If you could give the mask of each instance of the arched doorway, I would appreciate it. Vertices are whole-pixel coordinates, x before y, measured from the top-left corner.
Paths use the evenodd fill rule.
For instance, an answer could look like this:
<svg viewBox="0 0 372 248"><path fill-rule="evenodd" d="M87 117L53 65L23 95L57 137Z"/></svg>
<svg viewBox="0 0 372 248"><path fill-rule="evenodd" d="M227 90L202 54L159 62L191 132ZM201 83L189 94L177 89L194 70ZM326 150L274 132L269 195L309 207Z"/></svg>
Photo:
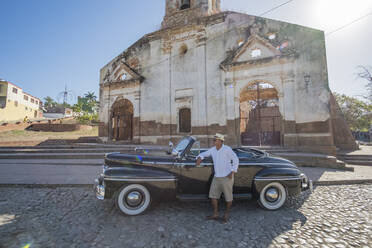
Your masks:
<svg viewBox="0 0 372 248"><path fill-rule="evenodd" d="M129 100L125 99L119 99L121 100L116 100L112 107L111 112L111 135L112 139L119 140L132 140L133 138L133 105Z"/></svg>
<svg viewBox="0 0 372 248"><path fill-rule="evenodd" d="M282 117L279 110L279 104L278 91L270 84L262 81L258 81L243 88L240 94L240 127L241 141L242 145L251 145L255 146L272 145L281 145L281 125Z"/></svg>

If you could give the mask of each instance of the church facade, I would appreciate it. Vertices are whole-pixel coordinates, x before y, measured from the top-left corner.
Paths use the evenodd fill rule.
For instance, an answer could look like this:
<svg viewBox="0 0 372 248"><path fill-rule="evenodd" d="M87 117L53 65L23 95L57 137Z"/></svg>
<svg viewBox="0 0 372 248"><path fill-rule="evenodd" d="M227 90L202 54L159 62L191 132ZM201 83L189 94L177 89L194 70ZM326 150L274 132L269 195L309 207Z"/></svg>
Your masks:
<svg viewBox="0 0 372 248"><path fill-rule="evenodd" d="M220 0L166 0L166 13L160 30L147 34L103 67L100 72L100 116L99 137L105 141L125 141L137 143L167 144L169 140L176 141L186 135L192 135L198 138L204 147L212 145L213 136L216 132L226 134L226 143L230 145L271 146L294 147L300 150L335 154L337 148L346 149L355 149L355 143L329 88L328 79L324 32L306 27L240 13L220 11Z"/></svg>

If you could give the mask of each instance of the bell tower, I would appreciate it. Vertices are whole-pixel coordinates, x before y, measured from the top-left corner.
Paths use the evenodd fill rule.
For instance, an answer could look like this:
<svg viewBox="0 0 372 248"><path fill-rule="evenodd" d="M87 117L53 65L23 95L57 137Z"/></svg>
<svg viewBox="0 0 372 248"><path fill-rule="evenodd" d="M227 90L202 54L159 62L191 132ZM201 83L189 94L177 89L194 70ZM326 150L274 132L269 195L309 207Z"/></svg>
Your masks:
<svg viewBox="0 0 372 248"><path fill-rule="evenodd" d="M221 0L166 0L166 7L165 16L162 23L162 28L165 28L189 23L191 21L197 18L215 14L220 12L220 4Z"/></svg>

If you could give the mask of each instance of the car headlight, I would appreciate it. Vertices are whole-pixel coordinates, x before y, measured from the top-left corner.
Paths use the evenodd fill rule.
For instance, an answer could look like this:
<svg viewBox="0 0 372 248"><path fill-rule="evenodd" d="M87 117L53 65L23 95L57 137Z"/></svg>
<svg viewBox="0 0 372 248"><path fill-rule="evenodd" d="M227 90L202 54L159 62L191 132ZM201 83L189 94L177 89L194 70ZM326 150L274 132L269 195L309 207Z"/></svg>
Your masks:
<svg viewBox="0 0 372 248"><path fill-rule="evenodd" d="M301 173L300 176L301 180L302 188L307 188L309 183L308 177L303 173Z"/></svg>

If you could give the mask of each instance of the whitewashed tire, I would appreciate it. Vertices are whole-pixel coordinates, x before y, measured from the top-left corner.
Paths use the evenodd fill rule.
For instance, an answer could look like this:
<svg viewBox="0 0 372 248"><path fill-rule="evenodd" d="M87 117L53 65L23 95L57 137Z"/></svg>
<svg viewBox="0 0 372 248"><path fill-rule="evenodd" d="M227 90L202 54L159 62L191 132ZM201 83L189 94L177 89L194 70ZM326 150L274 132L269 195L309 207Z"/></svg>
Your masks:
<svg viewBox="0 0 372 248"><path fill-rule="evenodd" d="M116 198L116 205L123 214L133 216L141 214L146 211L149 207L151 202L151 198L150 193L147 188L142 185L138 184L133 184L122 187L119 191Z"/></svg>
<svg viewBox="0 0 372 248"><path fill-rule="evenodd" d="M273 182L268 184L261 190L258 202L261 207L267 210L272 210L270 211L276 210L282 207L287 199L287 191L285 187L280 183L276 182ZM277 198L269 196L274 196L277 195ZM271 190L271 194L269 194L270 192ZM276 192L277 194L274 193Z"/></svg>

